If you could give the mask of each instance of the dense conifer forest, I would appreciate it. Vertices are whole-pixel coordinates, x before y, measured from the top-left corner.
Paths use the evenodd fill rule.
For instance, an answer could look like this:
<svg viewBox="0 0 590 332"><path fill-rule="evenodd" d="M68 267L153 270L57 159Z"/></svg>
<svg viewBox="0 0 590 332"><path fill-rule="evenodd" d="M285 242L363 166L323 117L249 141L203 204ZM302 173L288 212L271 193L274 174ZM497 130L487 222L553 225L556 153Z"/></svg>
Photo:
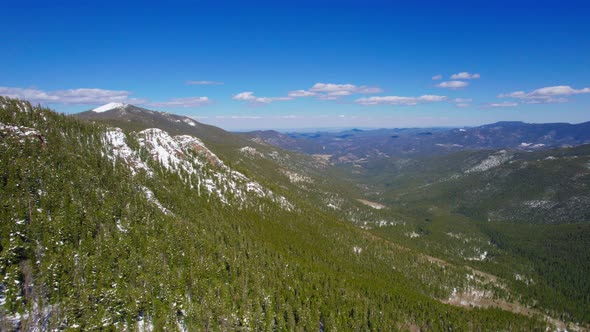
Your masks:
<svg viewBox="0 0 590 332"><path fill-rule="evenodd" d="M126 141L153 172L135 171L124 158L117 158L105 137L109 126L66 116L24 101L0 97L0 330L107 330L298 331L481 330L543 330L557 321L546 321L546 314L572 322L588 322L588 225L567 225L563 232L553 233L550 226L541 229L561 245L546 246L545 237L525 237L532 232L523 225L476 225L477 230L491 238L498 251L514 253L514 259L490 266L483 263L469 266L449 255L443 241L429 238L419 245L392 233L394 228L363 229L326 210L287 184L264 183L262 173L255 174L234 161L231 169L216 170L220 175L238 171L256 178L289 201L291 208L267 196L249 195L249 203L238 207L209 192L197 190L186 182L216 168L208 163L194 175L164 167L137 143L137 132L125 131ZM492 300L542 304L520 315L500 307L465 307L451 301L454 295L470 291L487 293ZM540 276L539 287L529 288L523 283L501 283L474 268L509 279L512 264L527 264ZM436 232L432 223L408 223L424 234ZM575 249L581 256L561 259ZM205 158L197 151L191 158Z"/></svg>

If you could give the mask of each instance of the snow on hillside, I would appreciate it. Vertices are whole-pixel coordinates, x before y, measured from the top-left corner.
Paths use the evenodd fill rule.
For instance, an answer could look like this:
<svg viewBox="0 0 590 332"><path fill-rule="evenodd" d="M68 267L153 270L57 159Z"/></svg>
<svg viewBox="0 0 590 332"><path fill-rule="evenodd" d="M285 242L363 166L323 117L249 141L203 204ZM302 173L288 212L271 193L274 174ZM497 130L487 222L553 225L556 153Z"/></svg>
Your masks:
<svg viewBox="0 0 590 332"><path fill-rule="evenodd" d="M258 152L256 148L248 146L246 146L239 149L239 151L243 154L247 156L249 156L256 157L254 156L264 157L264 155L262 153Z"/></svg>
<svg viewBox="0 0 590 332"><path fill-rule="evenodd" d="M506 150L502 150L490 155L482 161L477 165L467 170L465 173L483 172L495 167L499 166L504 163L512 159L512 155L510 155Z"/></svg>
<svg viewBox="0 0 590 332"><path fill-rule="evenodd" d="M200 193L205 192L217 197L228 205L233 198L241 205L247 201L249 194L264 198L268 198L279 204L288 211L294 207L283 197L275 194L239 172L231 169L225 164L197 138L187 135L170 136L167 132L156 128L150 128L135 134L141 150L145 151L151 160L158 162L162 167L170 171L177 172L183 181ZM147 163L139 158L140 152L132 150L127 144L125 135L121 129L116 128L108 130L105 136L105 141L111 148L111 158L122 158L136 175L140 170L145 170L149 176L153 176L153 170Z"/></svg>
<svg viewBox="0 0 590 332"><path fill-rule="evenodd" d="M196 127L196 123L193 121L187 118L188 119L184 119L183 122L189 125L194 127L195 125Z"/></svg>
<svg viewBox="0 0 590 332"><path fill-rule="evenodd" d="M0 108L4 109L8 108L11 103L15 103L17 108L18 108L18 111L25 113L27 113L31 111L31 109L30 105L27 101L21 100L15 100L7 99L6 97L0 96Z"/></svg>
<svg viewBox="0 0 590 332"><path fill-rule="evenodd" d="M141 187L141 188L145 195L146 199L158 207L164 214L168 215L172 215L172 213L161 204L152 191L148 188L144 186Z"/></svg>
<svg viewBox="0 0 590 332"><path fill-rule="evenodd" d="M544 144L538 144L522 142L519 146L521 148L542 148L546 145Z"/></svg>
<svg viewBox="0 0 590 332"><path fill-rule="evenodd" d="M140 170L144 170L149 176L154 175L152 171L147 164L146 164L139 158L138 154L129 147L126 142L126 137L122 130L118 128L111 128L105 133L104 142L106 146L111 148L107 152L107 157L114 162L118 159L123 159L130 168L133 175L136 175Z"/></svg>
<svg viewBox="0 0 590 332"><path fill-rule="evenodd" d="M303 183L313 183L313 181L310 177L286 170L282 170L282 173L288 177L290 182L294 184Z"/></svg>
<svg viewBox="0 0 590 332"><path fill-rule="evenodd" d="M200 153L205 156L210 164L214 166L220 166L226 168L226 167L223 163L213 152L208 149L202 141L195 137L187 135L178 135L173 138L185 149L191 149Z"/></svg>
<svg viewBox="0 0 590 332"><path fill-rule="evenodd" d="M23 137L27 137L34 136L39 137L41 136L40 132L32 128L20 126L8 125L4 124L0 122L0 131L2 131L10 134L16 136Z"/></svg>
<svg viewBox="0 0 590 332"><path fill-rule="evenodd" d="M195 169L193 163L196 162L199 166L203 163L198 159L194 159L192 163L185 155L181 146L178 141L174 140L168 133L156 128L151 128L139 132L137 136L140 146L146 148L153 159L158 161L163 166L168 169L172 169L176 170L181 169L188 173L194 173Z"/></svg>
<svg viewBox="0 0 590 332"><path fill-rule="evenodd" d="M104 112L117 108L119 108L127 106L127 105L128 104L112 102L114 103L109 103L99 107L92 110L93 112L100 113Z"/></svg>

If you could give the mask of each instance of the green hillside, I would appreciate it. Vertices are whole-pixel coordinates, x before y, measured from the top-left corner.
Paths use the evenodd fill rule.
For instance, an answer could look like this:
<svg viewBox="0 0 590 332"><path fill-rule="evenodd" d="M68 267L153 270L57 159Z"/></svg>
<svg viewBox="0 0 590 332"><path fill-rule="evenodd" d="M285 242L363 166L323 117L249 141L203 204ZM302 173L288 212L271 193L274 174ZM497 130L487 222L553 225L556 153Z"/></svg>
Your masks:
<svg viewBox="0 0 590 332"><path fill-rule="evenodd" d="M418 328L429 330L456 329L537 329L546 324L538 317L527 317L496 309L465 309L441 303L455 290L470 287L495 288L493 284L465 278L465 267L434 264L425 256L382 240L316 209L305 201L289 196L296 209L289 211L269 201L256 205L264 208L237 209L210 196L200 195L185 184L181 176L147 161L157 172L151 177L144 172L133 176L125 160L108 158L105 154L105 127L66 117L21 101L3 99L0 120L3 125L1 146L0 269L2 276L2 329L93 329L118 330L131 327L163 329L214 330L316 330L404 330ZM157 200L145 195L142 187L150 188Z"/></svg>
<svg viewBox="0 0 590 332"><path fill-rule="evenodd" d="M389 159L373 160L357 170L351 179L365 185L365 198L387 206L382 212L385 218L404 221L372 228L372 232L389 240L458 264L462 263L502 278L521 297L517 300L530 306L550 308L555 314L566 320L588 321L590 317L590 284L587 277L590 273L590 203L590 144L581 146L534 152L519 152L499 150L485 151L468 151L421 159Z"/></svg>

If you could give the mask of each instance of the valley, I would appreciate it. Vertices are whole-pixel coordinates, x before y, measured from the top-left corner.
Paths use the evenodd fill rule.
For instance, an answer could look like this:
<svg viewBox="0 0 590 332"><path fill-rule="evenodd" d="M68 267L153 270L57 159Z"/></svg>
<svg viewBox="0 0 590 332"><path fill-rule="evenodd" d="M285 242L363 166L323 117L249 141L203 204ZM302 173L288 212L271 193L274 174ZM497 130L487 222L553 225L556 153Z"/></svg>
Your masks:
<svg viewBox="0 0 590 332"><path fill-rule="evenodd" d="M64 116L21 100L1 98L1 118L1 248L0 327L7 330L53 329L62 326L142 330L275 329L377 330L506 329L535 329L586 330L590 320L588 272L590 227L588 214L589 154L588 145L534 149L467 149L443 154L427 150L400 156L376 152L353 162L315 157L314 152L289 151L248 134L234 134L184 117L123 104L110 105L74 116ZM342 154L335 148L328 152L335 156ZM346 149L355 149L353 140Z"/></svg>

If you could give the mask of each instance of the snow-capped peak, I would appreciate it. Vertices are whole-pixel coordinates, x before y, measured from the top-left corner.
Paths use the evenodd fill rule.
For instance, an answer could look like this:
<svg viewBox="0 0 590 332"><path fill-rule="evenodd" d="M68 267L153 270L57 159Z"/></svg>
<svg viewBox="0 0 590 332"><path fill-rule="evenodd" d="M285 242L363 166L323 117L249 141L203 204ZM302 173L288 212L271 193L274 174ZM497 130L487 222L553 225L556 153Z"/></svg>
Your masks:
<svg viewBox="0 0 590 332"><path fill-rule="evenodd" d="M92 110L94 112L99 113L104 112L117 108L119 108L127 106L127 104L121 103L112 102L99 107Z"/></svg>

